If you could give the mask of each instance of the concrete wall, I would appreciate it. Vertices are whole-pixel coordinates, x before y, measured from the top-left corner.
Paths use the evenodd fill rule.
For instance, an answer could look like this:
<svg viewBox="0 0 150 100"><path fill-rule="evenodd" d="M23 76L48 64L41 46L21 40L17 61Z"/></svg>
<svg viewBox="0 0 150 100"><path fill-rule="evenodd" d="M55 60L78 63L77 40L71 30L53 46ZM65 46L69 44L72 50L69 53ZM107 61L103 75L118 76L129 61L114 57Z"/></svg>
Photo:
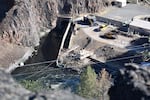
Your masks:
<svg viewBox="0 0 150 100"><path fill-rule="evenodd" d="M120 27L124 24L123 23L119 21L107 18L99 16L96 16L97 21L99 21L107 23L115 26Z"/></svg>
<svg viewBox="0 0 150 100"><path fill-rule="evenodd" d="M142 35L150 35L150 30L147 30L136 26L130 25L129 28L130 32L135 32L136 33L137 32Z"/></svg>
<svg viewBox="0 0 150 100"><path fill-rule="evenodd" d="M114 0L114 1L116 5L116 6L121 7L125 7L127 3L127 0Z"/></svg>
<svg viewBox="0 0 150 100"><path fill-rule="evenodd" d="M134 17L132 22L131 22L129 26L131 30L133 30L137 32L142 33L146 35L150 35L150 22L143 20L141 19L145 17L150 17L150 15L147 15L143 16L145 15L142 15Z"/></svg>

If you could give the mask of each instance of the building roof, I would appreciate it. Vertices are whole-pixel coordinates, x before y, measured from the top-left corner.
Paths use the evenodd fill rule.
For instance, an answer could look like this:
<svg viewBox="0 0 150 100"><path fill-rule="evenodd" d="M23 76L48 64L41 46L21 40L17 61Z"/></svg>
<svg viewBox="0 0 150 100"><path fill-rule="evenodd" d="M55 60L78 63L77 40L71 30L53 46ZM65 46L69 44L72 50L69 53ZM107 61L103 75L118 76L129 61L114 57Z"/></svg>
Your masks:
<svg viewBox="0 0 150 100"><path fill-rule="evenodd" d="M132 26L134 26L140 28L145 29L149 31L150 31L150 22L148 21L143 20L139 19L135 19L129 24Z"/></svg>
<svg viewBox="0 0 150 100"><path fill-rule="evenodd" d="M105 13L101 15L103 17L115 20L122 22L130 22L132 18L136 17L134 16L145 15L150 14L150 7L143 6L135 4L126 4L128 5L122 8L112 7L107 10L106 11Z"/></svg>
<svg viewBox="0 0 150 100"><path fill-rule="evenodd" d="M115 0L113 1L122 2L127 2L127 0Z"/></svg>

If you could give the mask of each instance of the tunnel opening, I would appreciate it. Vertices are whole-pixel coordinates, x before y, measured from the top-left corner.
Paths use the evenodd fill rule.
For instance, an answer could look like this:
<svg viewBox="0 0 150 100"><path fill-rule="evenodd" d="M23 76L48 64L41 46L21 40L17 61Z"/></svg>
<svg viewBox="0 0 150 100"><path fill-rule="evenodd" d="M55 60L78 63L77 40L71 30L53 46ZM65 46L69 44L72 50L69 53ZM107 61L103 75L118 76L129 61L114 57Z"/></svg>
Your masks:
<svg viewBox="0 0 150 100"><path fill-rule="evenodd" d="M14 0L0 0L0 22L2 22L2 21L5 17L6 16L6 12L7 12L14 6L15 2Z"/></svg>

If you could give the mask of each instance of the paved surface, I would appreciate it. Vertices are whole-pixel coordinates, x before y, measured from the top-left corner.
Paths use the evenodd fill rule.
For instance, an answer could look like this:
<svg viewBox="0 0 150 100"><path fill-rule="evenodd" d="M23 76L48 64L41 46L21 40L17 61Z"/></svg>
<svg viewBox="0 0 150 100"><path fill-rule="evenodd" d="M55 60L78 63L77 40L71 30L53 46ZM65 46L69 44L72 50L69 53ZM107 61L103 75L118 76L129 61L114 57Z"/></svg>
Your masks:
<svg viewBox="0 0 150 100"><path fill-rule="evenodd" d="M127 22L131 21L132 18L139 15L146 15L150 14L150 7L142 6L134 4L129 4L125 7L121 8L111 7L113 8L108 8L107 12L106 10L105 13L102 14L102 17L104 17L119 21L123 22Z"/></svg>
<svg viewBox="0 0 150 100"><path fill-rule="evenodd" d="M111 29L112 31L111 27L113 26L110 26L107 30L99 32L96 32L92 30L99 28L97 27L99 26L95 26L95 27L82 28L83 32L93 39L102 43L103 43L115 46L120 48L124 48L130 46L131 45L130 42L135 39L133 38L131 38L120 35L117 35L117 39L112 40L110 39L104 39L100 37L100 35L104 35L104 33L106 33L110 31Z"/></svg>

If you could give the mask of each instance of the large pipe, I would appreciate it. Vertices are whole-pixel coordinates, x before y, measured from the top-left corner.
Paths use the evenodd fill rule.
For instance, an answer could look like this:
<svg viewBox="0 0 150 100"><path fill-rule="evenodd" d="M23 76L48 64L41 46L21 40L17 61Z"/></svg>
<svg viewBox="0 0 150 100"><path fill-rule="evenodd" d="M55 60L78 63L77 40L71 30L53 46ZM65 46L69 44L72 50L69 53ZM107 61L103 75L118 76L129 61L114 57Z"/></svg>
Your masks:
<svg viewBox="0 0 150 100"><path fill-rule="evenodd" d="M71 19L70 19L66 30L63 37L60 48L58 54L58 56L56 62L57 66L59 66L59 62L58 62L60 55L62 49L63 49L65 41L69 31L72 21Z"/></svg>

